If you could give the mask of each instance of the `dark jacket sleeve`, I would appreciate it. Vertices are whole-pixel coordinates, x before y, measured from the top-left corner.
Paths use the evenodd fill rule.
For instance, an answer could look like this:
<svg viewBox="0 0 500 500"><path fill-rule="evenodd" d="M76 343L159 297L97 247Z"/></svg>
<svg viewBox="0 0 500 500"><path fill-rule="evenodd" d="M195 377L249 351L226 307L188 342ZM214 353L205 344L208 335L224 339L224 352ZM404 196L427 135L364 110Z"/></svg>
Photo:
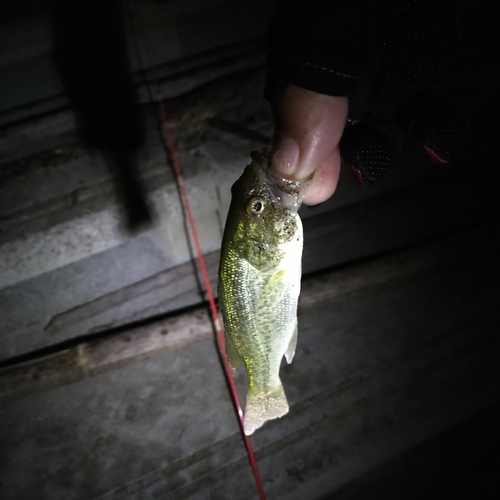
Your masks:
<svg viewBox="0 0 500 500"><path fill-rule="evenodd" d="M279 82L287 82L323 94L353 97L360 92L359 86L367 87L371 80L371 64L374 59L375 48L377 44L379 24L377 3L371 0L340 0L336 1L312 0L279 1L276 14L269 29L268 74L266 89L266 97L270 100Z"/></svg>
<svg viewBox="0 0 500 500"><path fill-rule="evenodd" d="M366 74L367 66L372 59L377 36L378 24L376 4L370 0L344 0L334 1L308 0L294 0L279 3L276 15L269 30L269 60L270 80L279 78L311 90L330 95L346 95L353 90L358 80Z"/></svg>
<svg viewBox="0 0 500 500"><path fill-rule="evenodd" d="M266 96L270 101L279 82L288 82L323 94L348 96L350 100L350 118L355 121L373 113L387 112L389 116L406 100L418 92L425 92L444 99L471 100L479 96L488 96L498 91L500 80L500 37L498 33L500 2L493 0L291 0L280 2L269 30L268 73Z"/></svg>

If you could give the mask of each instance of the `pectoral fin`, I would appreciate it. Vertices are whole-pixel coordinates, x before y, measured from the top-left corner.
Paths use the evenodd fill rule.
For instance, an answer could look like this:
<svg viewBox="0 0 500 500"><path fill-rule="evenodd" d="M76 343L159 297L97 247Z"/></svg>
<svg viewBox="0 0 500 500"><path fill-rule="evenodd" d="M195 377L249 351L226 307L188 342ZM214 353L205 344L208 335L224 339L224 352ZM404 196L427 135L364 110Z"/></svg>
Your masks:
<svg viewBox="0 0 500 500"><path fill-rule="evenodd" d="M298 325L296 324L290 339L287 350L285 353L285 357L288 364L292 362L296 349L297 341L298 329Z"/></svg>

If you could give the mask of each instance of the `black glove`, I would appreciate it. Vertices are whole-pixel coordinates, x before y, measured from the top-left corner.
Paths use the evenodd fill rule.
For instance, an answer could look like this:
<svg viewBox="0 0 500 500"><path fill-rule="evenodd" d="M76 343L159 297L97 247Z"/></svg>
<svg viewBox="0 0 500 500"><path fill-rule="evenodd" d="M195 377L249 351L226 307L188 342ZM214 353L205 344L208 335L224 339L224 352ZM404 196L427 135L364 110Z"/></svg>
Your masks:
<svg viewBox="0 0 500 500"><path fill-rule="evenodd" d="M466 119L450 106L446 105L443 101L421 94L399 110L393 120L382 120L374 117L346 127L340 145L340 149L344 165L348 167L356 180L362 185L372 185L388 170L399 162L405 136L411 136L424 150L431 162L442 165L450 163L466 135L467 128Z"/></svg>

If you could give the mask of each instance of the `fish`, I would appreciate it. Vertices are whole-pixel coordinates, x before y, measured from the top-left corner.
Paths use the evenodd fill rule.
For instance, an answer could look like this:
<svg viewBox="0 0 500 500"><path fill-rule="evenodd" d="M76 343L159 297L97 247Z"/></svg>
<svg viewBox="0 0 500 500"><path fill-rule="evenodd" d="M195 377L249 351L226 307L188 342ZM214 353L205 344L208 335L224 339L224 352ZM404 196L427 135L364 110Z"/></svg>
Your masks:
<svg viewBox="0 0 500 500"><path fill-rule="evenodd" d="M279 371L283 355L290 364L295 354L298 333L297 310L301 281L301 266L303 243L303 229L298 212L312 177L301 181L276 177L269 169L269 154L267 150L251 153L252 162L246 167L242 175L233 185L231 191L232 197L223 235L219 268L218 292L219 304L224 326L224 335L228 360L233 371L243 362L247 372L248 388L244 416L244 434L250 435L267 421L281 417L289 412L289 405L279 375Z"/></svg>

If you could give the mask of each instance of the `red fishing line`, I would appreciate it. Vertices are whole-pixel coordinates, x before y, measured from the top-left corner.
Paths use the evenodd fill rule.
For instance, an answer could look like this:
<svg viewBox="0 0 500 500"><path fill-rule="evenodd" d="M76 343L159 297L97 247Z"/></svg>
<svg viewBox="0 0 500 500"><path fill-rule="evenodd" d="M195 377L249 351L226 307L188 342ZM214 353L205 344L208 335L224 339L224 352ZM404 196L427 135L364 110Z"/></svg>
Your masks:
<svg viewBox="0 0 500 500"><path fill-rule="evenodd" d="M165 108L163 102L158 99L162 122L162 127L171 157L182 198L183 206L187 215L191 231L197 254L199 264L205 286L213 323L217 334L217 338L225 373L228 380L231 394L234 405L237 412L240 428L255 479L258 491L261 499L265 500L265 495L257 464L249 437L244 432L244 428L243 413L236 385L226 354L224 335L220 324L220 320L208 274L200 244L196 227L190 206L181 171L173 141L169 128Z"/></svg>
<svg viewBox="0 0 500 500"><path fill-rule="evenodd" d="M258 491L261 500L266 500L265 494L258 467L249 436L245 435L244 430L243 412L236 385L226 354L224 335L222 330L218 312L201 247L196 226L190 205L171 132L168 123L167 115L164 103L160 96L158 80L152 68L149 72L149 79L155 91L155 100L159 109L163 134L170 156L181 196L183 208L187 217L205 287L210 309L211 317L216 333L218 346L221 354L224 372L228 382L232 399L238 418L239 425ZM149 54L147 47L143 44L145 52ZM131 22L132 28L135 31L135 23Z"/></svg>

